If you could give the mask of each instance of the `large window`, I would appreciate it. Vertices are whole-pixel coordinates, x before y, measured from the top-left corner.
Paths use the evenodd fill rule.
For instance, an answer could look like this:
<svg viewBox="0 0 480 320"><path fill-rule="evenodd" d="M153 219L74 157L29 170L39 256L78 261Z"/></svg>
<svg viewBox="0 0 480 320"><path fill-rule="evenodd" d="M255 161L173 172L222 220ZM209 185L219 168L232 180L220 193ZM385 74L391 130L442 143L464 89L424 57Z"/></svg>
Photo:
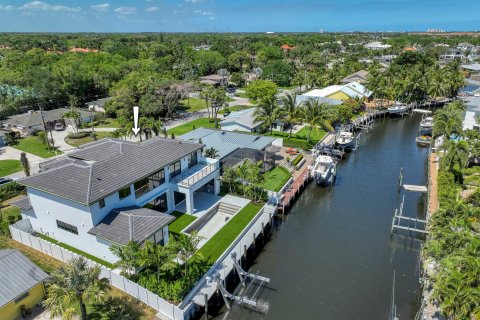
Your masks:
<svg viewBox="0 0 480 320"><path fill-rule="evenodd" d="M170 178L172 178L179 174L181 171L181 166L180 161L179 161L172 164L169 167L170 174Z"/></svg>
<svg viewBox="0 0 480 320"><path fill-rule="evenodd" d="M72 233L78 235L78 231L77 227L61 221L57 220L56 219L57 226L58 228Z"/></svg>
<svg viewBox="0 0 480 320"><path fill-rule="evenodd" d="M148 203L146 206L147 208L158 211L162 212L166 212L168 211L167 194L166 192L164 193Z"/></svg>
<svg viewBox="0 0 480 320"><path fill-rule="evenodd" d="M190 168L194 166L198 163L197 154L197 152L194 152L189 155L188 156L188 168Z"/></svg>
<svg viewBox="0 0 480 320"><path fill-rule="evenodd" d="M130 186L127 186L119 190L119 196L120 200L121 200L127 197L131 194Z"/></svg>
<svg viewBox="0 0 480 320"><path fill-rule="evenodd" d="M165 182L165 173L163 169L161 169L153 174L134 183L135 196L138 198L150 191L159 186Z"/></svg>

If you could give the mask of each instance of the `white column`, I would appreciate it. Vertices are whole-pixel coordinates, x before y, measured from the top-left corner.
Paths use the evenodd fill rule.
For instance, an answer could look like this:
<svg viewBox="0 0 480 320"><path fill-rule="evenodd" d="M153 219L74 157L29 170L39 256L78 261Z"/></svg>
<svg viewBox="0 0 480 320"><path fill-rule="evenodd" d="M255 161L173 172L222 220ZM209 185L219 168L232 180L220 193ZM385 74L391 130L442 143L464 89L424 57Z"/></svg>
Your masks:
<svg viewBox="0 0 480 320"><path fill-rule="evenodd" d="M187 194L186 195L186 200L185 198L186 204L186 210L188 214L193 214L194 212L194 206L193 193L191 189L189 189Z"/></svg>
<svg viewBox="0 0 480 320"><path fill-rule="evenodd" d="M217 195L220 193L220 185L221 187L220 179L219 177L215 177L214 180L214 194Z"/></svg>

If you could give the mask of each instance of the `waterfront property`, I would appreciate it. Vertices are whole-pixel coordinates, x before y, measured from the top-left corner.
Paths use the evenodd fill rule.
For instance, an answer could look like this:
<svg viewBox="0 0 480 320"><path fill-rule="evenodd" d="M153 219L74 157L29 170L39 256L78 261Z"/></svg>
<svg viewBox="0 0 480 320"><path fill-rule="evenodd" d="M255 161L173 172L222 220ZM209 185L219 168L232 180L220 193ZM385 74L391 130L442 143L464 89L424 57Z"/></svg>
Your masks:
<svg viewBox="0 0 480 320"><path fill-rule="evenodd" d="M255 108L246 109L232 112L221 121L220 124L222 130L231 131L239 131L255 133L261 133L263 129L263 121L255 121L255 117L253 113L255 112ZM275 120L271 128L275 131L282 131L287 128L285 123L280 120Z"/></svg>
<svg viewBox="0 0 480 320"><path fill-rule="evenodd" d="M343 101L356 98L367 99L372 96L372 92L362 85L356 82L352 82L342 85L334 85L330 86L320 89L314 89L307 92L301 96L312 98L318 98L329 99L339 101Z"/></svg>
<svg viewBox="0 0 480 320"><path fill-rule="evenodd" d="M169 214L179 206L183 206L186 213L194 213L196 195L199 193L216 195L220 192L219 161L203 157L201 152L204 144L159 138L153 138L141 143L137 143L113 139L106 139L85 145L67 155L40 164L40 173L23 179L18 182L26 186L28 196L12 204L22 209L22 218L28 220L33 230L106 261L113 262L118 259L108 250L112 244L125 244L131 240L142 243L148 240L160 244L168 242L168 225L174 218Z"/></svg>
<svg viewBox="0 0 480 320"><path fill-rule="evenodd" d="M45 127L47 130L54 129L56 123L60 123L64 124L64 114L70 109L64 108L60 108L58 109L48 110L40 112L31 110L26 113L11 116L2 122L3 129L13 132L19 132L21 136L26 136L38 131L44 130ZM80 115L80 121L81 123L90 121L91 114L87 111L79 109Z"/></svg>
<svg viewBox="0 0 480 320"><path fill-rule="evenodd" d="M40 303L45 295L44 281L49 277L45 272L32 262L19 251L11 249L2 249L0 253L0 311L1 319L6 320L12 320L20 318L27 313L29 309Z"/></svg>

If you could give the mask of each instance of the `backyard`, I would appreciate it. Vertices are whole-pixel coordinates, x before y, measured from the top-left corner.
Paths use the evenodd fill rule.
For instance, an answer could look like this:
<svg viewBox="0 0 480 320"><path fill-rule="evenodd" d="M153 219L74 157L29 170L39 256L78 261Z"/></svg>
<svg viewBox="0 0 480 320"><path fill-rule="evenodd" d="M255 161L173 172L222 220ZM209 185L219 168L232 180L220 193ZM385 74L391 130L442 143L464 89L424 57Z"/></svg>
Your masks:
<svg viewBox="0 0 480 320"><path fill-rule="evenodd" d="M200 248L197 252L191 259L192 260L199 256L207 260L209 265L212 265L221 256L259 211L262 205L250 202L231 219L228 223Z"/></svg>
<svg viewBox="0 0 480 320"><path fill-rule="evenodd" d="M107 118L99 121L99 124L95 125L95 128L119 128L121 127L117 119L113 118ZM88 127L88 122L86 125L87 129Z"/></svg>
<svg viewBox="0 0 480 320"><path fill-rule="evenodd" d="M308 137L308 133L310 128L309 126L305 126L295 134L292 134L292 138L288 138L290 132L284 132L274 131L270 134L269 130L263 134L274 137L283 138L284 146L288 147L292 147L301 149L305 149L305 150L314 148L317 142L325 136L327 132L323 130L317 129L312 129L310 137L310 141L307 141Z"/></svg>
<svg viewBox="0 0 480 320"><path fill-rule="evenodd" d="M177 137L187 133L197 128L202 128L200 127L209 128L214 128L215 124L213 120L205 117L204 118L200 118L189 122L170 129L168 130L168 134L171 135L172 133Z"/></svg>
<svg viewBox="0 0 480 320"><path fill-rule="evenodd" d="M175 234L180 234L182 230L195 220L197 219L196 217L188 214L176 211L175 211L171 214L176 217L176 218L173 222L169 224L169 232Z"/></svg>
<svg viewBox="0 0 480 320"><path fill-rule="evenodd" d="M290 172L284 167L282 166L278 166L267 172L264 174L265 180L263 184L263 186L265 189L277 192L281 189L290 178L291 176Z"/></svg>
<svg viewBox="0 0 480 320"><path fill-rule="evenodd" d="M180 101L180 105L178 108L179 110L187 112L195 112L200 111L207 108L205 100L197 98L189 98Z"/></svg>
<svg viewBox="0 0 480 320"><path fill-rule="evenodd" d="M20 161L18 160L0 160L0 177L3 177L17 172L22 170L22 166Z"/></svg>
<svg viewBox="0 0 480 320"><path fill-rule="evenodd" d="M46 158L52 157L62 153L62 152L58 150L54 151L49 150L45 142L42 142L39 137L33 136L23 138L19 139L16 144L12 145L12 147L22 151L36 155L41 157Z"/></svg>

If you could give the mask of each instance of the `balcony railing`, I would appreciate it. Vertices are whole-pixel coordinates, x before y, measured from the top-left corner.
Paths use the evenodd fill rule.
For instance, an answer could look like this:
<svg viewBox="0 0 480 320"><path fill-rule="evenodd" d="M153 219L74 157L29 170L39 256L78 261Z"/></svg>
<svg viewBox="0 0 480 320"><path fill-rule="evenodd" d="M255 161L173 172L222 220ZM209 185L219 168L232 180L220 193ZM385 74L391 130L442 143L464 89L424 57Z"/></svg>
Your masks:
<svg viewBox="0 0 480 320"><path fill-rule="evenodd" d="M190 187L201 180L208 175L217 170L218 166L218 162L216 162L210 164L203 168L199 171L188 177L179 181L179 185L186 188Z"/></svg>

